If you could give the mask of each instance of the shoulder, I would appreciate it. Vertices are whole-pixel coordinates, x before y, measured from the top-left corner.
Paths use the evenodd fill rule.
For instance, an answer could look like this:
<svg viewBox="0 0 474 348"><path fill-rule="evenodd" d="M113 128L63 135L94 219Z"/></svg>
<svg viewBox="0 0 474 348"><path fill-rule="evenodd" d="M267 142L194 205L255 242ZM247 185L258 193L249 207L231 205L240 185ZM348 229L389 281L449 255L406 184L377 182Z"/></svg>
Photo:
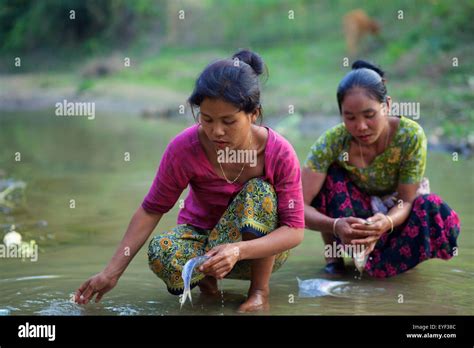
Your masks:
<svg viewBox="0 0 474 348"><path fill-rule="evenodd" d="M329 151L334 152L341 150L345 143L350 138L350 134L343 123L341 123L323 132L314 143L311 148L312 151L325 152Z"/></svg>
<svg viewBox="0 0 474 348"><path fill-rule="evenodd" d="M293 148L289 141L282 135L280 134L276 131L269 127L267 127L268 129L268 141L267 146L274 147L288 147Z"/></svg>
<svg viewBox="0 0 474 348"><path fill-rule="evenodd" d="M315 142L311 147L303 166L310 168L315 171L325 173L331 164L336 160L338 156L344 148L346 142L350 137L350 135L343 123L341 123L325 131Z"/></svg>
<svg viewBox="0 0 474 348"><path fill-rule="evenodd" d="M166 151L174 155L178 155L179 154L183 155L187 153L193 153L197 150L196 144L199 143L198 132L198 125L194 125L185 129L172 138L169 143Z"/></svg>
<svg viewBox="0 0 474 348"><path fill-rule="evenodd" d="M291 143L283 136L271 128L267 127L269 131L268 134L268 139L266 149L268 152L270 158L276 158L274 159L283 158L288 159L292 157L297 157L294 149Z"/></svg>
<svg viewBox="0 0 474 348"><path fill-rule="evenodd" d="M342 142L345 138L349 136L349 133L343 123L341 123L325 131L319 138L319 139L324 140L328 142Z"/></svg>
<svg viewBox="0 0 474 348"><path fill-rule="evenodd" d="M399 128L400 126L400 133L406 137L410 138L417 137L421 137L425 136L424 130L423 129L420 124L419 124L415 121L403 116L401 116L400 123Z"/></svg>
<svg viewBox="0 0 474 348"><path fill-rule="evenodd" d="M269 136L265 154L266 166L268 173L281 174L287 174L292 171L300 168L300 163L296 152L291 144L287 139L277 132L267 127L269 131Z"/></svg>
<svg viewBox="0 0 474 348"><path fill-rule="evenodd" d="M281 185L286 185L290 184L296 187L300 187L300 182L301 174L300 163L296 152L291 144L287 139L277 132L267 127L269 131L269 137L266 149L265 160L265 172L267 177L271 178L271 183L281 188Z"/></svg>
<svg viewBox="0 0 474 348"><path fill-rule="evenodd" d="M427 140L424 131L420 124L415 121L403 116L401 116L399 128L399 133L403 144L415 146L416 144L423 145L423 147Z"/></svg>

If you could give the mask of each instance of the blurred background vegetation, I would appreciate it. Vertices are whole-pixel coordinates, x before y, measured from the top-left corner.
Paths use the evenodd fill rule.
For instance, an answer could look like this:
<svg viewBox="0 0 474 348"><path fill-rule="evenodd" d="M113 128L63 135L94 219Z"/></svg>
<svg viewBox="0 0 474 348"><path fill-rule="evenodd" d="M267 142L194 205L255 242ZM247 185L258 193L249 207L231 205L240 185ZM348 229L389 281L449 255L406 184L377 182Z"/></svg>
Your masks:
<svg viewBox="0 0 474 348"><path fill-rule="evenodd" d="M55 100L60 96L75 98L96 98L111 101L102 103L105 108L120 100L120 110L127 110L124 104L141 104L132 111L165 113L184 103L199 72L210 60L229 56L239 48L250 48L260 53L268 65L270 77L264 87L264 104L267 118L287 114L290 103L301 116L338 116L335 93L338 82L348 70L341 62L347 55L342 29L342 17L350 10L361 8L382 25L380 37L366 37L358 56L379 63L388 73L388 91L396 101L421 103L421 122L433 137L440 137L454 143L474 143L474 75L472 62L474 58L474 0L420 0L399 0L390 2L350 0L337 1L283 0L174 0L106 0L102 1L86 0L0 0L0 74L7 91L1 95L0 105L12 109L19 105L40 108L44 106L38 99L47 101L49 97ZM21 57L21 68L15 67L14 58ZM459 67L453 67L451 60L458 57ZM130 58L130 67L124 67L124 57ZM294 20L288 19L289 10L294 11ZM398 18L401 9L404 19ZM71 9L76 17L71 19Z"/></svg>

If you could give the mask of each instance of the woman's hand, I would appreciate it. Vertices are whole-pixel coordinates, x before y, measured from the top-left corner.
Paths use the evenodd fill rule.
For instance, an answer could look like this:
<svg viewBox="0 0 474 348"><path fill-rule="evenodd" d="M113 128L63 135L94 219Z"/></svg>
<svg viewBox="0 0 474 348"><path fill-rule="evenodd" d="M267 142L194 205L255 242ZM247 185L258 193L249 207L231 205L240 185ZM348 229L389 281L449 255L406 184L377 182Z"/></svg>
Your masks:
<svg viewBox="0 0 474 348"><path fill-rule="evenodd" d="M351 244L352 241L359 240L363 240L360 238L366 238L370 236L374 235L374 232L370 230L363 230L359 229L359 230L354 229L354 226L363 225L365 220L360 218L354 217L348 217L344 218L340 218L337 222L335 228L335 233L340 239L343 244Z"/></svg>
<svg viewBox="0 0 474 348"><path fill-rule="evenodd" d="M86 304L97 294L95 301L96 303L100 301L104 294L114 288L118 280L118 277L112 277L103 271L93 276L83 283L75 293L75 302L79 304Z"/></svg>
<svg viewBox="0 0 474 348"><path fill-rule="evenodd" d="M203 273L208 276L212 276L218 279L223 279L232 269L237 261L239 261L240 251L238 243L233 243L229 244L223 244L215 247L205 254L211 258L198 268Z"/></svg>
<svg viewBox="0 0 474 348"><path fill-rule="evenodd" d="M376 243L382 234L389 230L391 226L389 220L383 213L378 213L373 216L367 219L367 221L372 223L370 225L358 223L352 225L353 230L358 233L365 231L371 233L365 238L352 240L352 244L363 244L367 247L366 254L368 254L373 251Z"/></svg>

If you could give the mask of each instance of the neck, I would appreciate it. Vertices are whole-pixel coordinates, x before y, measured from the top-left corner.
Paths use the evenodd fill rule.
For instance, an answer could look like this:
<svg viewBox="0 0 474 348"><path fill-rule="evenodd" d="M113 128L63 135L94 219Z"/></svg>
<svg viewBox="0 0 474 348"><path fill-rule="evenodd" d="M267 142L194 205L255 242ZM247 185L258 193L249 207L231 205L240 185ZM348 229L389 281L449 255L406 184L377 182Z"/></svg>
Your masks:
<svg viewBox="0 0 474 348"><path fill-rule="evenodd" d="M383 150L388 146L388 143L390 135L390 124L388 116L386 122L384 129L384 130L377 140L376 142L377 144L377 148Z"/></svg>
<svg viewBox="0 0 474 348"><path fill-rule="evenodd" d="M254 135L253 129L253 125L251 125L248 133L247 136L243 142L236 150L249 150L256 147L254 146L257 145L258 145L258 138L255 133Z"/></svg>
<svg viewBox="0 0 474 348"><path fill-rule="evenodd" d="M388 140L390 135L390 127L389 120L387 117L387 121L382 132L374 143L367 145L361 144L363 143L358 142L360 146L361 145L374 150L377 152L385 150L388 144Z"/></svg>

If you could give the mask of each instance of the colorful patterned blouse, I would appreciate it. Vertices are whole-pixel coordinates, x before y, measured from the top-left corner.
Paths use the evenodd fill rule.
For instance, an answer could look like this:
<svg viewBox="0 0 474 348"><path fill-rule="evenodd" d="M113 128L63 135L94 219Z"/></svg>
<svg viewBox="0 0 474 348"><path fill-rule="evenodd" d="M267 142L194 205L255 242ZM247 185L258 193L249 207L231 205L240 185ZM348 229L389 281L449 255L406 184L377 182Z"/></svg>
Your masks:
<svg viewBox="0 0 474 348"><path fill-rule="evenodd" d="M367 168L359 168L347 163L349 147L352 137L343 123L325 131L313 145L305 161L304 166L321 173L326 173L331 164L336 163L348 171L350 178L363 190L372 195L383 195L395 192L399 183L406 184L417 183L422 180L426 166L427 140L422 127L414 121L401 115L399 125L395 135L385 151L376 157Z"/></svg>

